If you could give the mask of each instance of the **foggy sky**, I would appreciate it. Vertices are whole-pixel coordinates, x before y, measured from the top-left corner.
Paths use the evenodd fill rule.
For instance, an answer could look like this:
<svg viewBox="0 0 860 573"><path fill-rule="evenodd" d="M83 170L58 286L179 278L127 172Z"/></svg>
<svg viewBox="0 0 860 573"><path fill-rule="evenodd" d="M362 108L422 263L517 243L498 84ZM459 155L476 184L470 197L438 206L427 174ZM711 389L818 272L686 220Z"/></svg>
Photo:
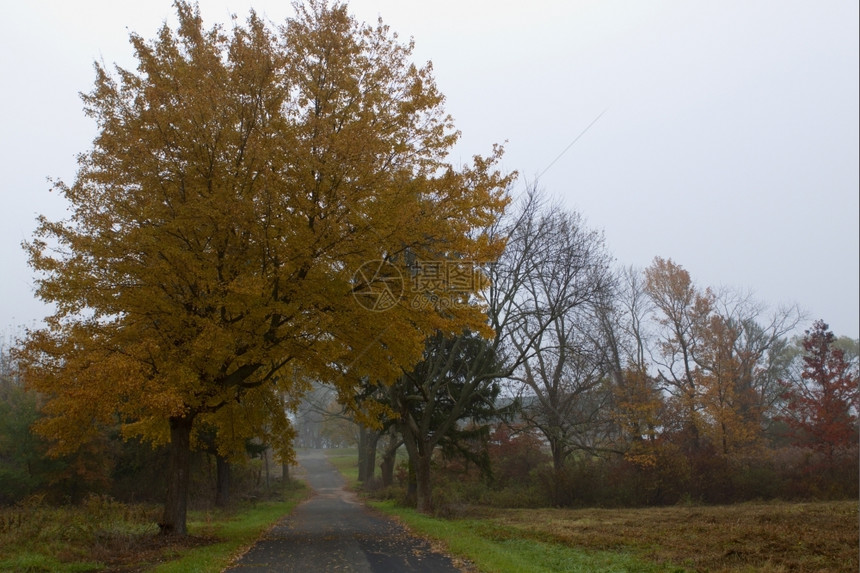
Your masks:
<svg viewBox="0 0 860 573"><path fill-rule="evenodd" d="M749 290L769 306L798 303L812 319L823 318L837 335L860 336L860 176L858 3L849 1L593 2L406 1L354 0L349 8L360 20L375 21L378 15L405 40L414 36L416 63L432 60L436 79L462 137L452 157L455 163L490 152L493 143L506 143L505 168L521 173L520 186L537 182L566 206L581 212L592 227L604 230L608 246L620 265L647 266L656 255L684 265L698 285ZM0 40L0 159L3 176L0 186L0 332L39 321L48 310L33 298L33 276L19 243L32 235L36 214L62 218L66 207L45 178L74 180L76 154L88 149L95 134L94 122L84 117L78 93L91 90L94 60L134 67L128 32L152 39L163 20L174 22L171 0L46 2L37 0L4 6L7 25ZM289 2L201 0L205 25L246 17L250 6L278 24L293 12ZM599 115L592 127L555 162L559 154Z"/></svg>

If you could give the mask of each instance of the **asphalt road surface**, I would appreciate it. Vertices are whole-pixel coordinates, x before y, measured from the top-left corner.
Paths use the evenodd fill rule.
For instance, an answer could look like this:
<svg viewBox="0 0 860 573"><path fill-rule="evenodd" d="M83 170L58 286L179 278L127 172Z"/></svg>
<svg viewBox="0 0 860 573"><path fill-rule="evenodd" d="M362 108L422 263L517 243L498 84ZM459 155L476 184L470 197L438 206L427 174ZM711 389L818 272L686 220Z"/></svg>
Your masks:
<svg viewBox="0 0 860 573"><path fill-rule="evenodd" d="M343 479L320 450L299 455L298 460L306 475L306 480L315 493L311 498L300 505L288 516L282 519L231 567L225 571L232 573L291 572L313 573L324 572L399 573L403 572L452 573L461 571L450 558L434 551L426 540L412 536L402 526L364 506L349 492L343 489Z"/></svg>

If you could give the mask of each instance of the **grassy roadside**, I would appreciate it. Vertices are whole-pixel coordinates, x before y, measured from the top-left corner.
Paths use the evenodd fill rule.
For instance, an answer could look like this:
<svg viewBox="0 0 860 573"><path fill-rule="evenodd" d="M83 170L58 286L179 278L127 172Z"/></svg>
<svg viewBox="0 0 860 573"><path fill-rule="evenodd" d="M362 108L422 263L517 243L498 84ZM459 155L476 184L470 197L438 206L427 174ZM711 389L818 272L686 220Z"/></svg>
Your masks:
<svg viewBox="0 0 860 573"><path fill-rule="evenodd" d="M397 518L414 532L430 539L443 547L445 551L471 564L479 571L489 573L547 573L561 571L589 573L596 571L649 573L685 571L681 568L650 563L625 552L579 550L565 545L515 538L508 532L481 520L447 520L428 516L390 501L368 501L369 505L387 514ZM327 457L345 478L349 487L355 489L357 482L357 453L354 448L326 450Z"/></svg>
<svg viewBox="0 0 860 573"><path fill-rule="evenodd" d="M272 524L291 511L306 496L306 488L297 487L290 491L286 501L258 502L248 509L213 520L209 515L193 515L194 519L189 522L189 531L192 535L216 539L214 543L188 549L175 558L154 568L153 573L202 573L219 572L229 565L239 552L255 542Z"/></svg>
<svg viewBox="0 0 860 573"><path fill-rule="evenodd" d="M306 486L296 483L284 489L277 500L244 505L234 511L188 512L189 536L181 538L165 538L158 535L157 518L160 510L159 506L122 504L106 497L94 496L79 506L54 507L32 500L29 504L0 509L0 571L29 572L92 572L106 570L142 570L164 572L220 572L242 548L250 544L276 520L287 513L306 496Z"/></svg>
<svg viewBox="0 0 860 573"><path fill-rule="evenodd" d="M697 571L741 572L756 571L772 573L859 571L858 549L860 542L857 500L826 502L762 502L715 506L678 506L629 509L591 509L481 510L481 522L496 530L508 531L508 535L590 549L630 552L647 561L679 564Z"/></svg>
<svg viewBox="0 0 860 573"><path fill-rule="evenodd" d="M357 448L339 448L325 450L326 457L338 470L347 482L347 486L354 489L358 481L358 473L357 452Z"/></svg>
<svg viewBox="0 0 860 573"><path fill-rule="evenodd" d="M754 571L769 573L802 572L852 572L860 569L858 511L857 501L797 503L778 502L741 504L725 506L684 506L626 509L503 509L473 508L468 518L453 520L433 518L387 501L369 503L374 507L397 517L419 534L441 541L452 553L473 562L480 571L498 573L537 571L689 571L735 573Z"/></svg>
<svg viewBox="0 0 860 573"><path fill-rule="evenodd" d="M370 502L371 506L397 517L413 531L442 543L450 553L471 562L479 571L487 573L548 573L562 571L574 573L609 572L679 572L687 570L671 565L648 562L627 551L600 551L581 549L562 544L519 537L508 529L495 526L491 521L470 519L448 520L430 517L413 510L397 506L394 501Z"/></svg>
<svg viewBox="0 0 860 573"><path fill-rule="evenodd" d="M389 501L369 501L369 505L397 518L418 534L437 541L448 552L472 563L477 570L486 573L561 571L689 571L737 573L755 571L768 573L856 571L860 568L858 510L857 500L800 503L779 501L718 506L683 506L619 509L502 509L483 507L468 508L463 519L448 520L427 516ZM356 452L334 451L328 455L354 487L357 476Z"/></svg>

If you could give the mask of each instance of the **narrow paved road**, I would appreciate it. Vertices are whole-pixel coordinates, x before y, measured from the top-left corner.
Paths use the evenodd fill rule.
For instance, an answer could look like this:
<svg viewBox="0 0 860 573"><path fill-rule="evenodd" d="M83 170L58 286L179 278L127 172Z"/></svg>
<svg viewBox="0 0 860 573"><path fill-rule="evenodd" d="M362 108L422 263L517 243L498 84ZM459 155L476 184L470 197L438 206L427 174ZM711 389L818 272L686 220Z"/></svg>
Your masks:
<svg viewBox="0 0 860 573"><path fill-rule="evenodd" d="M343 489L343 480L321 451L312 451L298 456L298 460L306 475L307 482L315 492L314 496L296 508L291 514L280 521L240 559L225 571L233 573L268 572L286 572L293 571L305 573L329 572L396 573L404 572L455 573L460 571L449 558L433 551L426 541L412 536L399 525L365 507L349 492Z"/></svg>

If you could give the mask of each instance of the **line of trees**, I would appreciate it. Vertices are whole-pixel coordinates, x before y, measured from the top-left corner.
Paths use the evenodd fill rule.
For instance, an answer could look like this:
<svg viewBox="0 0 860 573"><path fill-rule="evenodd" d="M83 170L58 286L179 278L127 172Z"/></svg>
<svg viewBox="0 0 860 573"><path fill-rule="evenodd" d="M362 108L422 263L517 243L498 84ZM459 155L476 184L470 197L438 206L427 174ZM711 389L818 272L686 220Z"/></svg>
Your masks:
<svg viewBox="0 0 860 573"><path fill-rule="evenodd" d="M698 287L683 266L658 256L646 269L615 268L599 233L588 229L579 215L545 203L539 192L528 193L498 228L507 239L505 253L485 271L493 279L484 293L486 320L493 328L493 337L482 341L468 333L455 337L436 337L428 340L422 362L391 385L371 384L362 404L374 401L390 408L379 429L363 429L360 452L362 480L372 480L375 442L362 438L390 433L405 444L409 462L410 498L423 512L432 509L430 465L459 456L487 475L507 469L491 466L491 428L505 422L515 434L544 443L552 470L542 474L548 504L570 504L593 482L627 474L624 500L637 503L665 503L687 496L718 502L769 496L852 495L857 488L858 340L836 339L823 322L815 322L803 338L793 337L804 316L795 305L770 309L747 293ZM571 477L587 465L592 477Z"/></svg>

